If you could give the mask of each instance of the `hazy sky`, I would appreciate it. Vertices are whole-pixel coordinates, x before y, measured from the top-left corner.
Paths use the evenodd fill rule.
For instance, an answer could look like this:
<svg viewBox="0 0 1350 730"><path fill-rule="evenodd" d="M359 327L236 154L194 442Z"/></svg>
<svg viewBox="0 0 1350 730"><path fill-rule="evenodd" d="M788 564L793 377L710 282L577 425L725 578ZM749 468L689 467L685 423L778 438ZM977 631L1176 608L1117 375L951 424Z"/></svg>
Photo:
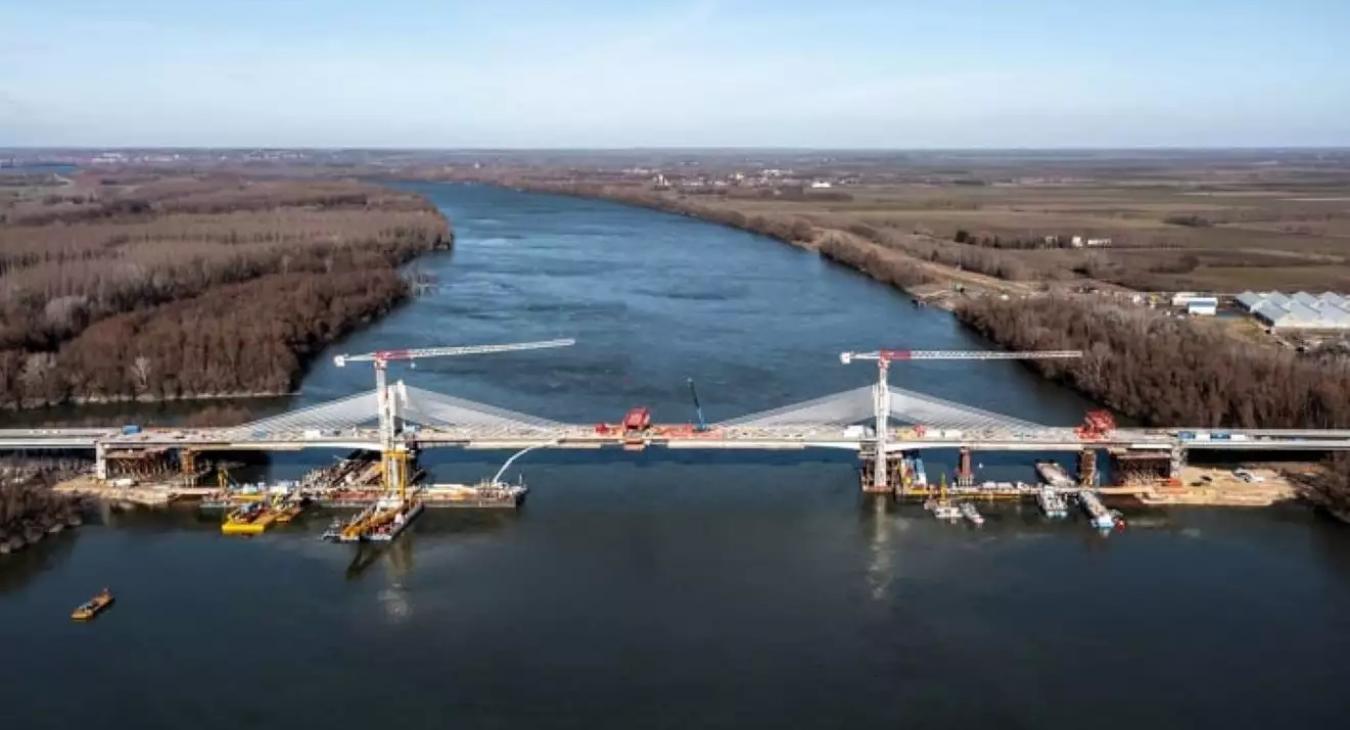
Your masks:
<svg viewBox="0 0 1350 730"><path fill-rule="evenodd" d="M1350 0L1243 0L903 1L650 2L382 0L378 2L255 0L0 0L0 145L526 147L723 146L950 147L1350 145Z"/></svg>

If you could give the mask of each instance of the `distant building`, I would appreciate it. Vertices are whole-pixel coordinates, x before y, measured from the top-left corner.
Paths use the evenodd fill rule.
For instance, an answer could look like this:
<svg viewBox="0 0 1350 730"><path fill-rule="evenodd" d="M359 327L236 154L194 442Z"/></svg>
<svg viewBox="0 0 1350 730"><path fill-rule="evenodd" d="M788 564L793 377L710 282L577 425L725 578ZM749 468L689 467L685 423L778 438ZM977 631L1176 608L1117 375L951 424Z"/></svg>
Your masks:
<svg viewBox="0 0 1350 730"><path fill-rule="evenodd" d="M1245 308L1257 319L1274 329L1350 330L1350 301L1341 295L1329 292L1316 296L1302 291L1289 296L1279 292L1257 292L1247 291L1237 296L1238 303Z"/></svg>
<svg viewBox="0 0 1350 730"><path fill-rule="evenodd" d="M1216 298L1212 295L1199 293L1195 292L1184 292L1176 292L1171 299L1172 306L1180 308L1186 307L1192 301L1198 299L1207 300Z"/></svg>
<svg viewBox="0 0 1350 730"><path fill-rule="evenodd" d="M1186 310L1188 315L1195 316L1213 316L1217 314L1218 302L1217 297L1195 297L1190 299L1186 303Z"/></svg>

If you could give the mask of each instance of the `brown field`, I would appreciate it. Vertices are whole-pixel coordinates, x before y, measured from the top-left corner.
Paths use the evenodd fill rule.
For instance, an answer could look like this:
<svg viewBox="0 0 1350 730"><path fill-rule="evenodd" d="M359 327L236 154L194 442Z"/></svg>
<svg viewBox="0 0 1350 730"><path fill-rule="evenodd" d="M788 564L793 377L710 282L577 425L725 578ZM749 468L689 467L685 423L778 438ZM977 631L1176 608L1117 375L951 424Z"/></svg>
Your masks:
<svg viewBox="0 0 1350 730"><path fill-rule="evenodd" d="M928 262L924 269L957 282L956 268L1002 279L1059 286L1108 285L1155 291L1198 290L1233 293L1252 288L1350 291L1350 155L1344 151L1220 151L1208 153L1025 153L881 153L766 155L758 159L710 152L672 161L638 156L561 162L506 155L471 170L447 166L419 172L434 177L459 177L614 198L721 220L737 214L753 229L809 224L812 231L795 242L816 247L830 234L849 233ZM1071 248L1073 237L1112 239L1108 248ZM828 191L808 187L815 179L832 182ZM1046 236L1058 237L1059 245L1046 245Z"/></svg>

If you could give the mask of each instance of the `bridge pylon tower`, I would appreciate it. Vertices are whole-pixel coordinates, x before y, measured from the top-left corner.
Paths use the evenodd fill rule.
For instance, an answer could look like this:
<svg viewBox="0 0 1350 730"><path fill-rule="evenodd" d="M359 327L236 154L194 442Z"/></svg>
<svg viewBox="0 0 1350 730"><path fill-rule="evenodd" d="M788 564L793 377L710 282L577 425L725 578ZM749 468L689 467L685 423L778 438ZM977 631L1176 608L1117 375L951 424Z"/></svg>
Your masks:
<svg viewBox="0 0 1350 730"><path fill-rule="evenodd" d="M888 379L889 363L896 361L927 360L1026 360L1071 359L1081 358L1083 353L1078 350L1032 351L971 351L949 350L878 350L869 352L842 352L839 357L842 364L849 364L855 360L877 361L878 367L878 380L874 390L874 413L873 464L870 481L862 486L865 492L888 492L892 490L889 480L890 462L888 452L891 409L890 389Z"/></svg>
<svg viewBox="0 0 1350 730"><path fill-rule="evenodd" d="M388 363L395 361L412 361L425 358L472 355L565 347L575 344L575 339L566 338L554 340L504 344L385 350L355 355L336 355L333 360L336 366L343 367L349 362L371 362L375 371L377 408L384 484L385 490L404 492L407 486L409 453L397 423L396 398L387 381Z"/></svg>

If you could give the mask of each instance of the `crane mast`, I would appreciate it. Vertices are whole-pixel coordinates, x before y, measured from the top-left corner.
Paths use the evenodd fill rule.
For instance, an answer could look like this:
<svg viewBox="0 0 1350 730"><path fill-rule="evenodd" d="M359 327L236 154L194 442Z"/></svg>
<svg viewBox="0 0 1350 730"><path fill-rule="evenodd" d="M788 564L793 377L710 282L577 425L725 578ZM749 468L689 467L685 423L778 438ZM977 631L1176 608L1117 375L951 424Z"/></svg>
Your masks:
<svg viewBox="0 0 1350 730"><path fill-rule="evenodd" d="M396 418L395 399L388 386L387 373L389 363L440 357L448 357L557 348L574 345L575 339L566 338L552 340L501 344L384 350L353 355L341 354L334 357L336 367L345 367L348 363L371 362L375 373L379 436L383 458L385 485L389 489L399 489L401 496L407 485L407 455L406 447L400 449L395 437Z"/></svg>
<svg viewBox="0 0 1350 730"><path fill-rule="evenodd" d="M885 491L888 487L888 477L887 443L889 434L890 394L888 370L891 362L923 360L1040 360L1081 358L1083 353L1078 350L1012 351L919 350L882 350L866 352L840 352L840 362L847 365L855 361L876 361L878 366L878 381L874 389L875 435L875 450L872 489L876 491Z"/></svg>

